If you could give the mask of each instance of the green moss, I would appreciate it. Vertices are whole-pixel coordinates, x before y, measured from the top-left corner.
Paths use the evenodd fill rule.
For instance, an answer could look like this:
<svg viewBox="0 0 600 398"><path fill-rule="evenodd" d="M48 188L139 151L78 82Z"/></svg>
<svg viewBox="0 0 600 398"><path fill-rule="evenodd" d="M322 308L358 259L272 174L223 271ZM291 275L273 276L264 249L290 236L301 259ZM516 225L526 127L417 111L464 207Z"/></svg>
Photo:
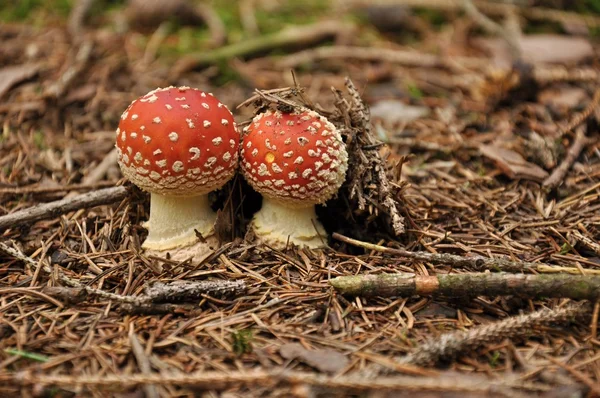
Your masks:
<svg viewBox="0 0 600 398"><path fill-rule="evenodd" d="M38 129L33 135L33 141L36 147L40 150L46 149L47 146L45 140L44 134L40 131Z"/></svg>
<svg viewBox="0 0 600 398"><path fill-rule="evenodd" d="M233 350L236 355L240 356L244 354L244 353L248 353L252 352L252 345L253 335L252 330L248 329L241 330L232 332L233 346Z"/></svg>
<svg viewBox="0 0 600 398"><path fill-rule="evenodd" d="M500 356L501 355L499 351L493 351L490 356L489 363L492 368L496 368L499 364Z"/></svg>
<svg viewBox="0 0 600 398"><path fill-rule="evenodd" d="M413 82L409 82L408 84L407 82L406 88L410 97L414 100L418 100L422 99L424 95L420 88L414 83Z"/></svg>

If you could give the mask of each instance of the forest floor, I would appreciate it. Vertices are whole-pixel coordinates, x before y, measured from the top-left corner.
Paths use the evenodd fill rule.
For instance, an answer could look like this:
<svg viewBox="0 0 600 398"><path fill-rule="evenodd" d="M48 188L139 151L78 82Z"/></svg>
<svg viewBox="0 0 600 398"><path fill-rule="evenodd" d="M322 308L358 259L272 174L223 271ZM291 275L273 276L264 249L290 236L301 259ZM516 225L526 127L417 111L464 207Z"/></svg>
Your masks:
<svg viewBox="0 0 600 398"><path fill-rule="evenodd" d="M597 334L600 305L600 81L596 61L600 17L593 14L596 2L538 2L526 7L507 2L437 0L369 2L250 0L193 4L180 1L78 1L53 0L0 6L0 396L202 396L211 397L298 396L456 397L507 396L573 397L600 396L600 341ZM222 245L200 261L177 261L145 255L139 248L147 232L139 225L148 218L149 196L122 178L113 148L119 117L131 101L154 88L185 85L211 92L233 111L239 125L249 122L254 106L237 107L260 91L288 87L295 94L335 120L346 140L355 139L350 168L371 167L361 157L385 161L385 177L373 169L362 169L359 194L352 196L351 177L336 200L317 210L330 234L329 248L276 250L244 239L246 226L261 199L238 177L213 199L228 209L220 230ZM172 298L152 299L150 288L185 280L197 291Z"/></svg>

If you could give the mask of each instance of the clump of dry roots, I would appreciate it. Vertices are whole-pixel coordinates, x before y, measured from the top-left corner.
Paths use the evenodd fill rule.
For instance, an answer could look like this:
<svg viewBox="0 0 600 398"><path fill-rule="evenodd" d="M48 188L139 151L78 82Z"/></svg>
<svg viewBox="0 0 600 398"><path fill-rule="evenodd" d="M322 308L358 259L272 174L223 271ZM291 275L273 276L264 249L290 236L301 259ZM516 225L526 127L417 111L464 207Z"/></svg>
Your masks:
<svg viewBox="0 0 600 398"><path fill-rule="evenodd" d="M401 214L403 209L401 197L404 185L400 180L402 161L395 165L388 165L387 160L387 151L384 144L376 139L372 132L369 110L365 105L351 80L347 77L345 86L346 93L338 89L332 88L335 99L333 110L326 110L312 102L304 93L304 89L298 86L267 90L257 90L255 95L238 106L254 106L256 115L271 107L284 111L291 111L298 107L304 107L315 111L328 118L342 134L349 156L346 179L336 197L327 202L324 206L318 206L317 211L323 223L329 232L337 232L363 239L385 236L395 238L405 233L404 218Z"/></svg>

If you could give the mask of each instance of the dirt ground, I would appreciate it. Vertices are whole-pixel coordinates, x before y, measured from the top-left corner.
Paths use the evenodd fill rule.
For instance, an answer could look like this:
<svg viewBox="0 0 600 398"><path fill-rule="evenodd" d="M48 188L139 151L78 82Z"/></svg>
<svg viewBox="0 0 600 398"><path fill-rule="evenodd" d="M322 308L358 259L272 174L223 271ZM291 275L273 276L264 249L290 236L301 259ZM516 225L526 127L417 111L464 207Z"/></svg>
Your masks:
<svg viewBox="0 0 600 398"><path fill-rule="evenodd" d="M597 337L600 308L600 91L597 59L600 6L594 1L315 1L254 0L201 2L22 0L0 6L0 396L233 397L283 396L454 397L506 396L573 397L600 396L600 342ZM149 196L121 177L114 148L119 117L131 101L157 87L187 85L211 92L233 111L238 125L245 126L260 106L303 103L328 117L341 130L351 157L347 179L338 196L317 211L329 234L328 248L276 250L252 240L246 229L262 199L238 176L212 198L219 213L220 248L200 260L180 261L146 255L139 247L148 232L140 224L149 217ZM194 291L153 299L151 288L186 280Z"/></svg>

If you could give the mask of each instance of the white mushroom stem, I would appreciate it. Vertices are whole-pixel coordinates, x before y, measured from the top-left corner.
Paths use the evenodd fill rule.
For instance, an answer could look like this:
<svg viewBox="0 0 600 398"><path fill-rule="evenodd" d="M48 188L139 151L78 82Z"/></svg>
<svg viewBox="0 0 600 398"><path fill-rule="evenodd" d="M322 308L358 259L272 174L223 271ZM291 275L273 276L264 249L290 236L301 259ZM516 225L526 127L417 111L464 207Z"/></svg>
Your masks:
<svg viewBox="0 0 600 398"><path fill-rule="evenodd" d="M279 202L263 197L263 203L261 208L255 215L252 222L253 227L256 234L262 241L278 249L285 248L287 243L313 248L325 247L327 240L327 235L321 223L318 221L314 205L306 207L289 207Z"/></svg>
<svg viewBox="0 0 600 398"><path fill-rule="evenodd" d="M150 232L141 247L152 250L166 250L189 245L197 242L198 238L194 230L198 231L204 237L214 234L214 224L216 220L216 213L211 209L207 195L202 195L190 197L167 196L151 193L150 210L149 220L142 225Z"/></svg>

